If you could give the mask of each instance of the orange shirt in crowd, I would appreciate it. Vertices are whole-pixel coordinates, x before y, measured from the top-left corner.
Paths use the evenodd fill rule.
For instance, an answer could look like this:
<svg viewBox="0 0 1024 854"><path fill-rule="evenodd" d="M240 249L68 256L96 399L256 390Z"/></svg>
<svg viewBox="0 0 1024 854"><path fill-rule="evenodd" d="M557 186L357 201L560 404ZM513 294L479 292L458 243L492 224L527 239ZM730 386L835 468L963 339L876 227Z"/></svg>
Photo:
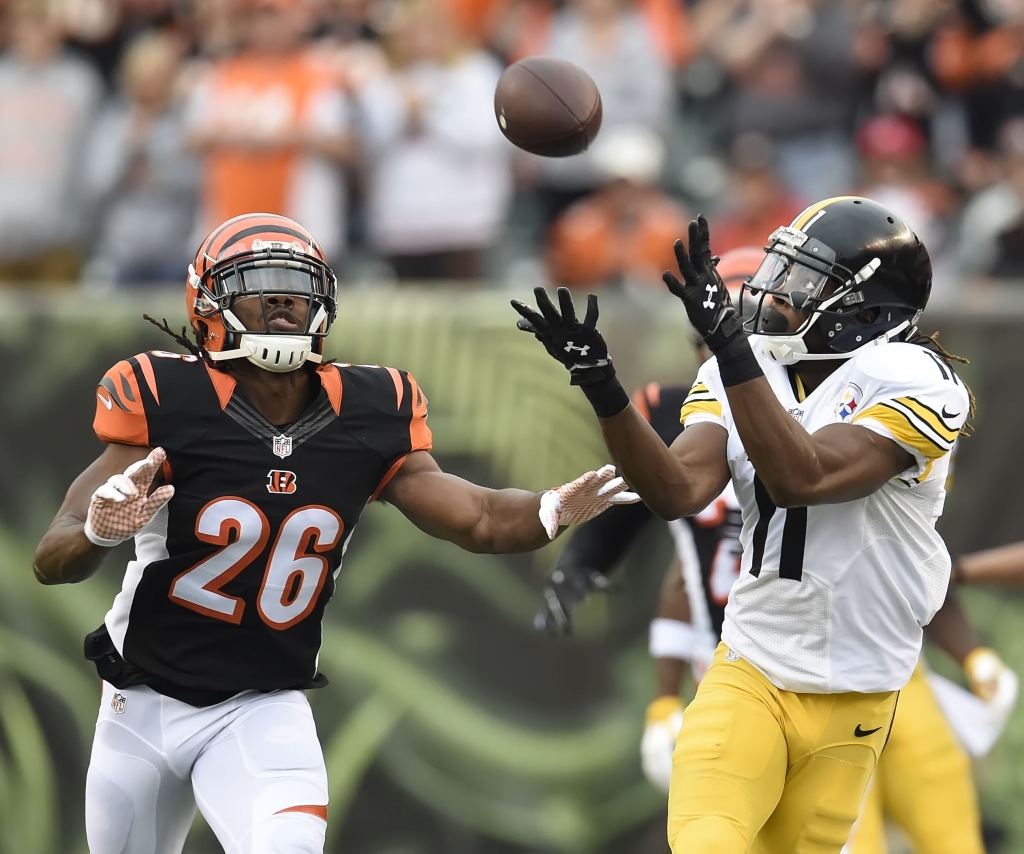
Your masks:
<svg viewBox="0 0 1024 854"><path fill-rule="evenodd" d="M719 256L734 248L745 246L765 247L771 234L780 226L790 224L805 206L793 199L782 197L771 208L753 216L738 212L717 217L710 227L712 251Z"/></svg>
<svg viewBox="0 0 1024 854"><path fill-rule="evenodd" d="M552 226L548 249L549 268L553 281L572 287L584 287L604 284L622 278L660 287L662 271L675 268L673 241L685 235L689 219L687 212L671 198L657 190L630 188L631 199L623 205L620 189L614 186L597 192L570 207Z"/></svg>
<svg viewBox="0 0 1024 854"><path fill-rule="evenodd" d="M286 138L315 122L313 115L317 97L333 89L335 77L322 62L303 50L277 59L254 55L243 55L225 60L213 66L204 82L190 121L194 130L221 132L226 140L243 136L249 139L283 140L281 145L254 145L243 141L218 144L209 149L204 159L203 204L204 219L215 224L243 213L258 211L290 215L290 198L295 170L302 153Z"/></svg>

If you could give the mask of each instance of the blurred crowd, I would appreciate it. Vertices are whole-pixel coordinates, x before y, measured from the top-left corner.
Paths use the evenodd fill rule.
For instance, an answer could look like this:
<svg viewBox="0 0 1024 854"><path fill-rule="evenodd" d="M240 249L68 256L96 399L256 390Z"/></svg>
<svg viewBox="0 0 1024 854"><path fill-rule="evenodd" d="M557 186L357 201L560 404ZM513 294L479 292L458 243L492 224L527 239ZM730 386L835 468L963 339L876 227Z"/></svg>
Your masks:
<svg viewBox="0 0 1024 854"><path fill-rule="evenodd" d="M922 236L949 288L970 277L1024 279L1024 0L0 0L0 283L76 283L95 289L179 283L201 237L224 218L257 209L297 218L316 235L345 282L356 285L421 280L549 281L579 287L655 288L688 219L699 210L710 216L714 251L765 242L771 231L818 198L848 193L871 196L896 210ZM514 150L500 134L493 112L493 90L504 65L535 53L562 57L586 69L603 93L604 125L592 148L578 158L542 159Z"/></svg>

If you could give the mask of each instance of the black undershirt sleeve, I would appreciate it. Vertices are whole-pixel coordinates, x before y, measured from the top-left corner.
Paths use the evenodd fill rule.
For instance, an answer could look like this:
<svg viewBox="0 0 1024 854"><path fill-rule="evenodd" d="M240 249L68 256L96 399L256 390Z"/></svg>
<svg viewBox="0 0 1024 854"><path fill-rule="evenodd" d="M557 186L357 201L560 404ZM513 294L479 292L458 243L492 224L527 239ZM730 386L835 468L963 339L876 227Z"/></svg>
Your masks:
<svg viewBox="0 0 1024 854"><path fill-rule="evenodd" d="M608 575L620 562L630 546L656 516L642 503L635 504L614 506L599 516L579 526L558 559L557 567L563 569L572 566L584 567Z"/></svg>

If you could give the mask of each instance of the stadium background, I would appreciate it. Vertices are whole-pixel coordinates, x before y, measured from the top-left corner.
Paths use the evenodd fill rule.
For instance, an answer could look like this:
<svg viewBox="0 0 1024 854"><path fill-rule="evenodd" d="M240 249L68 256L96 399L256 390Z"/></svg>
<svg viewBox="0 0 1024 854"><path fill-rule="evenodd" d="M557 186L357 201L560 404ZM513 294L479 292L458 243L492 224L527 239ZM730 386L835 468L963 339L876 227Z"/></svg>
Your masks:
<svg viewBox="0 0 1024 854"><path fill-rule="evenodd" d="M963 443L942 529L954 554L1021 538L1024 466L1017 450L1024 427L1024 29L1020 2L893 0L0 0L0 854L84 854L82 789L99 689L81 638L98 624L117 590L125 549L85 584L45 589L31 577L30 554L69 483L100 450L90 428L94 382L120 357L175 344L141 319L142 313L183 323L182 277L205 212L230 201L218 196L211 149L192 150L183 141L202 81L239 50L245 14L289 14L302 7L302 40L295 48L315 54L325 112L344 116L317 140L315 153L288 122L271 138L250 128L266 156L317 156L332 204L317 232L343 276L339 316L328 354L344 361L393 364L413 371L430 398L436 455L445 468L490 485L542 489L604 462L603 445L586 402L531 339L516 332L508 298L559 280L601 292L602 324L626 384L690 379L695 367L681 308L664 295L656 274L684 220L698 209L711 214L715 248L763 241L802 201L850 189L887 200L924 234L937 264L929 328L942 329L942 344L972 360L962 371L980 402L973 439ZM638 548L614 593L589 603L571 640L553 640L534 633L530 621L561 542L532 556L477 557L425 537L388 506L373 506L364 515L329 610L322 664L332 683L311 695L332 778L329 851L356 854L664 853L664 802L642 779L636 753L654 673L646 654L646 626L670 543L655 536ZM606 142L577 176L514 157L493 126L487 94L502 62L546 50L582 63L598 80L606 99ZM1024 708L977 771L992 852L1024 852ZM966 603L985 639L1024 674L1024 600L1014 591L966 590ZM414 142L439 134L439 145L408 150L393 142L374 146L372 111L388 93L441 80L441 90L409 97L441 105L415 128ZM233 111L227 148L254 146L245 123L259 125L266 108ZM600 51L578 37L588 27L631 35ZM443 159L456 142L461 164L479 155L485 171L444 170ZM219 849L200 821L185 851L206 854ZM937 670L959 678L939 652L930 659ZM427 153L410 173L402 157ZM398 192L387 194L390 178L403 175ZM445 106L444 87L463 87Z"/></svg>

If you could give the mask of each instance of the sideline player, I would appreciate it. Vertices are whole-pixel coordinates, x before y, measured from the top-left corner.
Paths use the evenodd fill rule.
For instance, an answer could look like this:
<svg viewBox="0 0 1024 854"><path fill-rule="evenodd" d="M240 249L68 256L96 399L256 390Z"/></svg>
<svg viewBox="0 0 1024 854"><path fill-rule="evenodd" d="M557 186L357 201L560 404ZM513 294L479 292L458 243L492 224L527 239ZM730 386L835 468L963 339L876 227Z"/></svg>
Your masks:
<svg viewBox="0 0 1024 854"><path fill-rule="evenodd" d="M922 660L900 693L899 704L888 743L876 769L844 854L886 854L883 816L889 816L906 833L916 854L985 854L976 792L969 755L956 737L952 724L931 686L926 665ZM974 631L962 613L955 589L951 589L945 603L926 630L929 639L950 655L961 666L973 693L988 704L994 714L1008 716L1017 699L1017 679L994 651L980 645Z"/></svg>
<svg viewBox="0 0 1024 854"><path fill-rule="evenodd" d="M707 222L701 217L689 227L689 253L679 240L676 253L684 283L666 272L666 282L715 356L697 372L683 433L668 450L614 378L606 344L596 328L597 300L592 295L584 323L577 321L569 291L559 290L560 313L538 287L539 312L516 301L520 327L536 335L582 387L600 420L606 443L625 476L653 511L667 520L695 514L707 506L732 478L743 512L743 563L726 608L722 643L685 716L676 750L669 800L669 841L675 854L739 854L754 846L766 852L838 852L846 841L893 720L898 691L909 680L920 654L923 630L946 597L950 559L933 525L942 507L950 451L971 410L971 396L939 346L917 333L916 324L931 292L931 266L927 251L908 226L891 212L868 199L841 197L814 204L772 235L765 260L742 294L754 302L749 322L742 324L713 266Z"/></svg>
<svg viewBox="0 0 1024 854"><path fill-rule="evenodd" d="M79 582L93 574L109 548L134 536L136 555L103 625L86 639L86 651L103 680L102 700L86 785L86 832L92 854L180 854L198 805L226 851L232 854L321 854L327 815L327 772L304 690L327 683L317 667L324 607L332 594L347 544L366 504L378 498L393 504L425 532L476 552L516 552L540 548L563 526L591 518L612 504L636 500L609 466L542 494L513 489L489 490L442 472L432 457L426 398L410 374L391 368L322 363L322 346L336 313L337 281L314 238L297 223L277 215L249 214L226 221L207 238L189 270L185 300L196 343L175 335L190 355L151 351L117 363L97 387L96 433L108 446L75 482L34 554L36 578L47 584Z"/></svg>

